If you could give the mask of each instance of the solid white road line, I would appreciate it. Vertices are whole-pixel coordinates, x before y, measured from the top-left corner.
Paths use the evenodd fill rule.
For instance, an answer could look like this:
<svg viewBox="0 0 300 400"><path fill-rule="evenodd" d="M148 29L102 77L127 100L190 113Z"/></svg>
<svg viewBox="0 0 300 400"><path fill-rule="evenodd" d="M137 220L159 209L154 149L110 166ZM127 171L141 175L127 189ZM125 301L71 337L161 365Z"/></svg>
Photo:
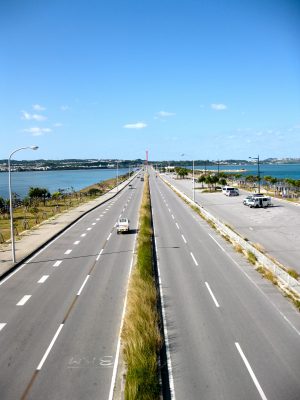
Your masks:
<svg viewBox="0 0 300 400"><path fill-rule="evenodd" d="M260 395L263 400L267 400L267 398L262 389L251 367L238 342L235 343L237 350L238 350L241 357L246 366L247 369L256 387Z"/></svg>
<svg viewBox="0 0 300 400"><path fill-rule="evenodd" d="M49 275L44 275L44 277L43 275L37 283L43 283L48 279Z"/></svg>
<svg viewBox="0 0 300 400"><path fill-rule="evenodd" d="M67 249L69 250L66 250L64 254L67 255L71 253L72 251L72 249Z"/></svg>
<svg viewBox="0 0 300 400"><path fill-rule="evenodd" d="M84 237L86 236L86 233L84 233L79 236Z"/></svg>
<svg viewBox="0 0 300 400"><path fill-rule="evenodd" d="M101 249L101 250L98 255L96 259L96 261L98 261L104 249Z"/></svg>
<svg viewBox="0 0 300 400"><path fill-rule="evenodd" d="M74 245L77 245L81 242L78 240L74 242Z"/></svg>
<svg viewBox="0 0 300 400"><path fill-rule="evenodd" d="M62 260L60 260L56 261L53 265L53 267L58 267L62 262Z"/></svg>
<svg viewBox="0 0 300 400"><path fill-rule="evenodd" d="M119 331L119 335L117 345L116 354L113 369L111 382L108 400L113 400L114 390L115 385L118 366L119 362L119 358L121 341L121 335L123 327L125 314L126 310L127 301L128 297L129 281L131 274L133 262L133 257L132 259L128 276L127 282L127 286L123 308L120 327Z"/></svg>
<svg viewBox="0 0 300 400"><path fill-rule="evenodd" d="M112 234L111 232L107 238L107 242L109 240Z"/></svg>
<svg viewBox="0 0 300 400"><path fill-rule="evenodd" d="M181 234L182 238L185 243L187 243L187 242L183 234Z"/></svg>
<svg viewBox="0 0 300 400"><path fill-rule="evenodd" d="M218 242L210 233L209 235L214 242L218 245L223 252L225 252L225 250Z"/></svg>
<svg viewBox="0 0 300 400"><path fill-rule="evenodd" d="M215 304L218 309L220 307L219 304L216 299L208 283L206 281L205 284Z"/></svg>
<svg viewBox="0 0 300 400"><path fill-rule="evenodd" d="M87 275L87 276L84 281L82 285L77 294L78 297L81 293L86 283L90 276L91 275Z"/></svg>
<svg viewBox="0 0 300 400"><path fill-rule="evenodd" d="M0 323L0 331L5 327L7 323Z"/></svg>
<svg viewBox="0 0 300 400"><path fill-rule="evenodd" d="M28 301L31 296L32 295L25 295L16 305L18 306L22 306Z"/></svg>
<svg viewBox="0 0 300 400"><path fill-rule="evenodd" d="M177 222L176 225L176 226L179 231L179 226Z"/></svg>
<svg viewBox="0 0 300 400"><path fill-rule="evenodd" d="M192 258L196 266L198 266L198 263L194 256L192 252L190 252Z"/></svg>
<svg viewBox="0 0 300 400"><path fill-rule="evenodd" d="M52 340L44 355L39 364L37 368L37 370L41 370L41 369L53 346L60 332L64 325L65 324L61 324L59 327Z"/></svg>

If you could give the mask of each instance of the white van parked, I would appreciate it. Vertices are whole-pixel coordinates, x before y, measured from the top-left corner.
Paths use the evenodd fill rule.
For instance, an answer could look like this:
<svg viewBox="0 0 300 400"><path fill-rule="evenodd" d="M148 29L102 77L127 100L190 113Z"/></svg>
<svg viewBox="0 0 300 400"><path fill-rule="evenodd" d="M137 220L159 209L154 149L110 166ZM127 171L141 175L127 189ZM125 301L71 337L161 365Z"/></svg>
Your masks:
<svg viewBox="0 0 300 400"><path fill-rule="evenodd" d="M237 196L239 195L239 191L238 188L236 188L228 186L224 186L222 189L222 193L228 196Z"/></svg>
<svg viewBox="0 0 300 400"><path fill-rule="evenodd" d="M267 196L262 196L264 197L253 197L252 199L248 200L248 204L250 208L265 208L273 205L271 201L271 198Z"/></svg>

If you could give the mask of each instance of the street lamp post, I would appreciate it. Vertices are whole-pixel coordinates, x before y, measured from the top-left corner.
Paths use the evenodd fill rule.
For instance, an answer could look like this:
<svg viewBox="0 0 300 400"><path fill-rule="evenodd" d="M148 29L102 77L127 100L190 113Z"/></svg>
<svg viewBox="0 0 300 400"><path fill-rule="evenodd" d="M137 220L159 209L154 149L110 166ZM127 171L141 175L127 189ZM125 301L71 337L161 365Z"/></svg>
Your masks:
<svg viewBox="0 0 300 400"><path fill-rule="evenodd" d="M260 195L260 164L259 155L256 157L249 157L249 159L257 160L257 172L258 176L257 174L258 178L258 192Z"/></svg>
<svg viewBox="0 0 300 400"><path fill-rule="evenodd" d="M195 202L195 183L194 168L194 158L193 161L193 172L192 176L193 182L193 202Z"/></svg>
<svg viewBox="0 0 300 400"><path fill-rule="evenodd" d="M29 149L36 150L38 149L38 146L29 146L25 147L22 147L15 150L9 155L8 162L9 189L9 193L10 213L10 221L11 241L12 257L13 263L16 263L15 248L14 232L13 217L13 205L12 200L11 179L11 159L12 155L21 150Z"/></svg>
<svg viewBox="0 0 300 400"><path fill-rule="evenodd" d="M195 173L194 162L194 158L192 161L192 182L193 180L192 189L192 194L193 192L192 197L194 203L195 201ZM184 156L189 156L186 154L181 154L182 158Z"/></svg>
<svg viewBox="0 0 300 400"><path fill-rule="evenodd" d="M117 163L117 194L118 192L118 177L119 179L118 174L118 160Z"/></svg>

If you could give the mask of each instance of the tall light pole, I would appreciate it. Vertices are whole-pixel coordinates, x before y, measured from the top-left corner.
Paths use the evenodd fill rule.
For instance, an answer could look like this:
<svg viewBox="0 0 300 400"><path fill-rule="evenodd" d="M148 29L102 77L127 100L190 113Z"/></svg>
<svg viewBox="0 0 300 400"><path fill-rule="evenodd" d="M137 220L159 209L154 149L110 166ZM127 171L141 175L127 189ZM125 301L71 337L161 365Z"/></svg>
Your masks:
<svg viewBox="0 0 300 400"><path fill-rule="evenodd" d="M119 161L117 161L117 194L118 192L118 165Z"/></svg>
<svg viewBox="0 0 300 400"><path fill-rule="evenodd" d="M194 162L194 158L192 161L192 182L193 180L192 189L192 194L193 192L192 197L194 203L195 201L195 173ZM185 155L189 156L186 154L181 154L181 156L185 156Z"/></svg>
<svg viewBox="0 0 300 400"><path fill-rule="evenodd" d="M29 149L36 150L38 149L38 146L28 146L26 147L22 147L15 150L9 155L8 161L8 165L9 185L9 192L10 212L10 221L11 241L12 257L13 263L16 263L15 248L14 232L13 217L13 205L12 200L11 179L11 159L12 155L21 150Z"/></svg>
<svg viewBox="0 0 300 400"><path fill-rule="evenodd" d="M257 160L257 172L258 176L257 174L258 178L258 192L260 195L260 164L259 155L256 157L249 157L249 159Z"/></svg>
<svg viewBox="0 0 300 400"><path fill-rule="evenodd" d="M193 202L195 202L195 182L194 169L195 171L194 166L194 158L193 161L193 172L192 176L193 182Z"/></svg>

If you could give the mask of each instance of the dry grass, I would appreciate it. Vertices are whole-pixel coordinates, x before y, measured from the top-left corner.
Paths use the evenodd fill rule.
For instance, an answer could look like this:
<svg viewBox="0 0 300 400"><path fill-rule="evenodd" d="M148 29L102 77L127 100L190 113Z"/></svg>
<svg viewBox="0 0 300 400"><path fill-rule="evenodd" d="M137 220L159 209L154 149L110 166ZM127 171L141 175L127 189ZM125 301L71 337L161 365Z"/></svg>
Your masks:
<svg viewBox="0 0 300 400"><path fill-rule="evenodd" d="M151 219L150 198L148 177L146 177L143 197L140 215L140 226L138 238L137 257L137 261L130 281L128 295L128 301L122 334L123 352L124 358L127 368L125 388L125 400L155 400L159 398L160 391L158 369L158 356L162 341L159 329L159 318L157 310L157 295L153 269L152 250L152 234Z"/></svg>
<svg viewBox="0 0 300 400"><path fill-rule="evenodd" d="M287 270L288 274L293 277L293 278L298 280L299 278L299 273L295 270L290 268L290 269Z"/></svg>
<svg viewBox="0 0 300 400"><path fill-rule="evenodd" d="M241 245L237 244L235 244L234 247L235 251L241 254L243 254L243 249Z"/></svg>
<svg viewBox="0 0 300 400"><path fill-rule="evenodd" d="M254 265L256 264L257 260L257 258L253 252L249 251L247 251L247 258L250 263Z"/></svg>
<svg viewBox="0 0 300 400"><path fill-rule="evenodd" d="M265 268L261 266L259 266L256 270L261 274L263 278L267 279L273 283L274 285L278 285L278 281L276 277L272 272Z"/></svg>

